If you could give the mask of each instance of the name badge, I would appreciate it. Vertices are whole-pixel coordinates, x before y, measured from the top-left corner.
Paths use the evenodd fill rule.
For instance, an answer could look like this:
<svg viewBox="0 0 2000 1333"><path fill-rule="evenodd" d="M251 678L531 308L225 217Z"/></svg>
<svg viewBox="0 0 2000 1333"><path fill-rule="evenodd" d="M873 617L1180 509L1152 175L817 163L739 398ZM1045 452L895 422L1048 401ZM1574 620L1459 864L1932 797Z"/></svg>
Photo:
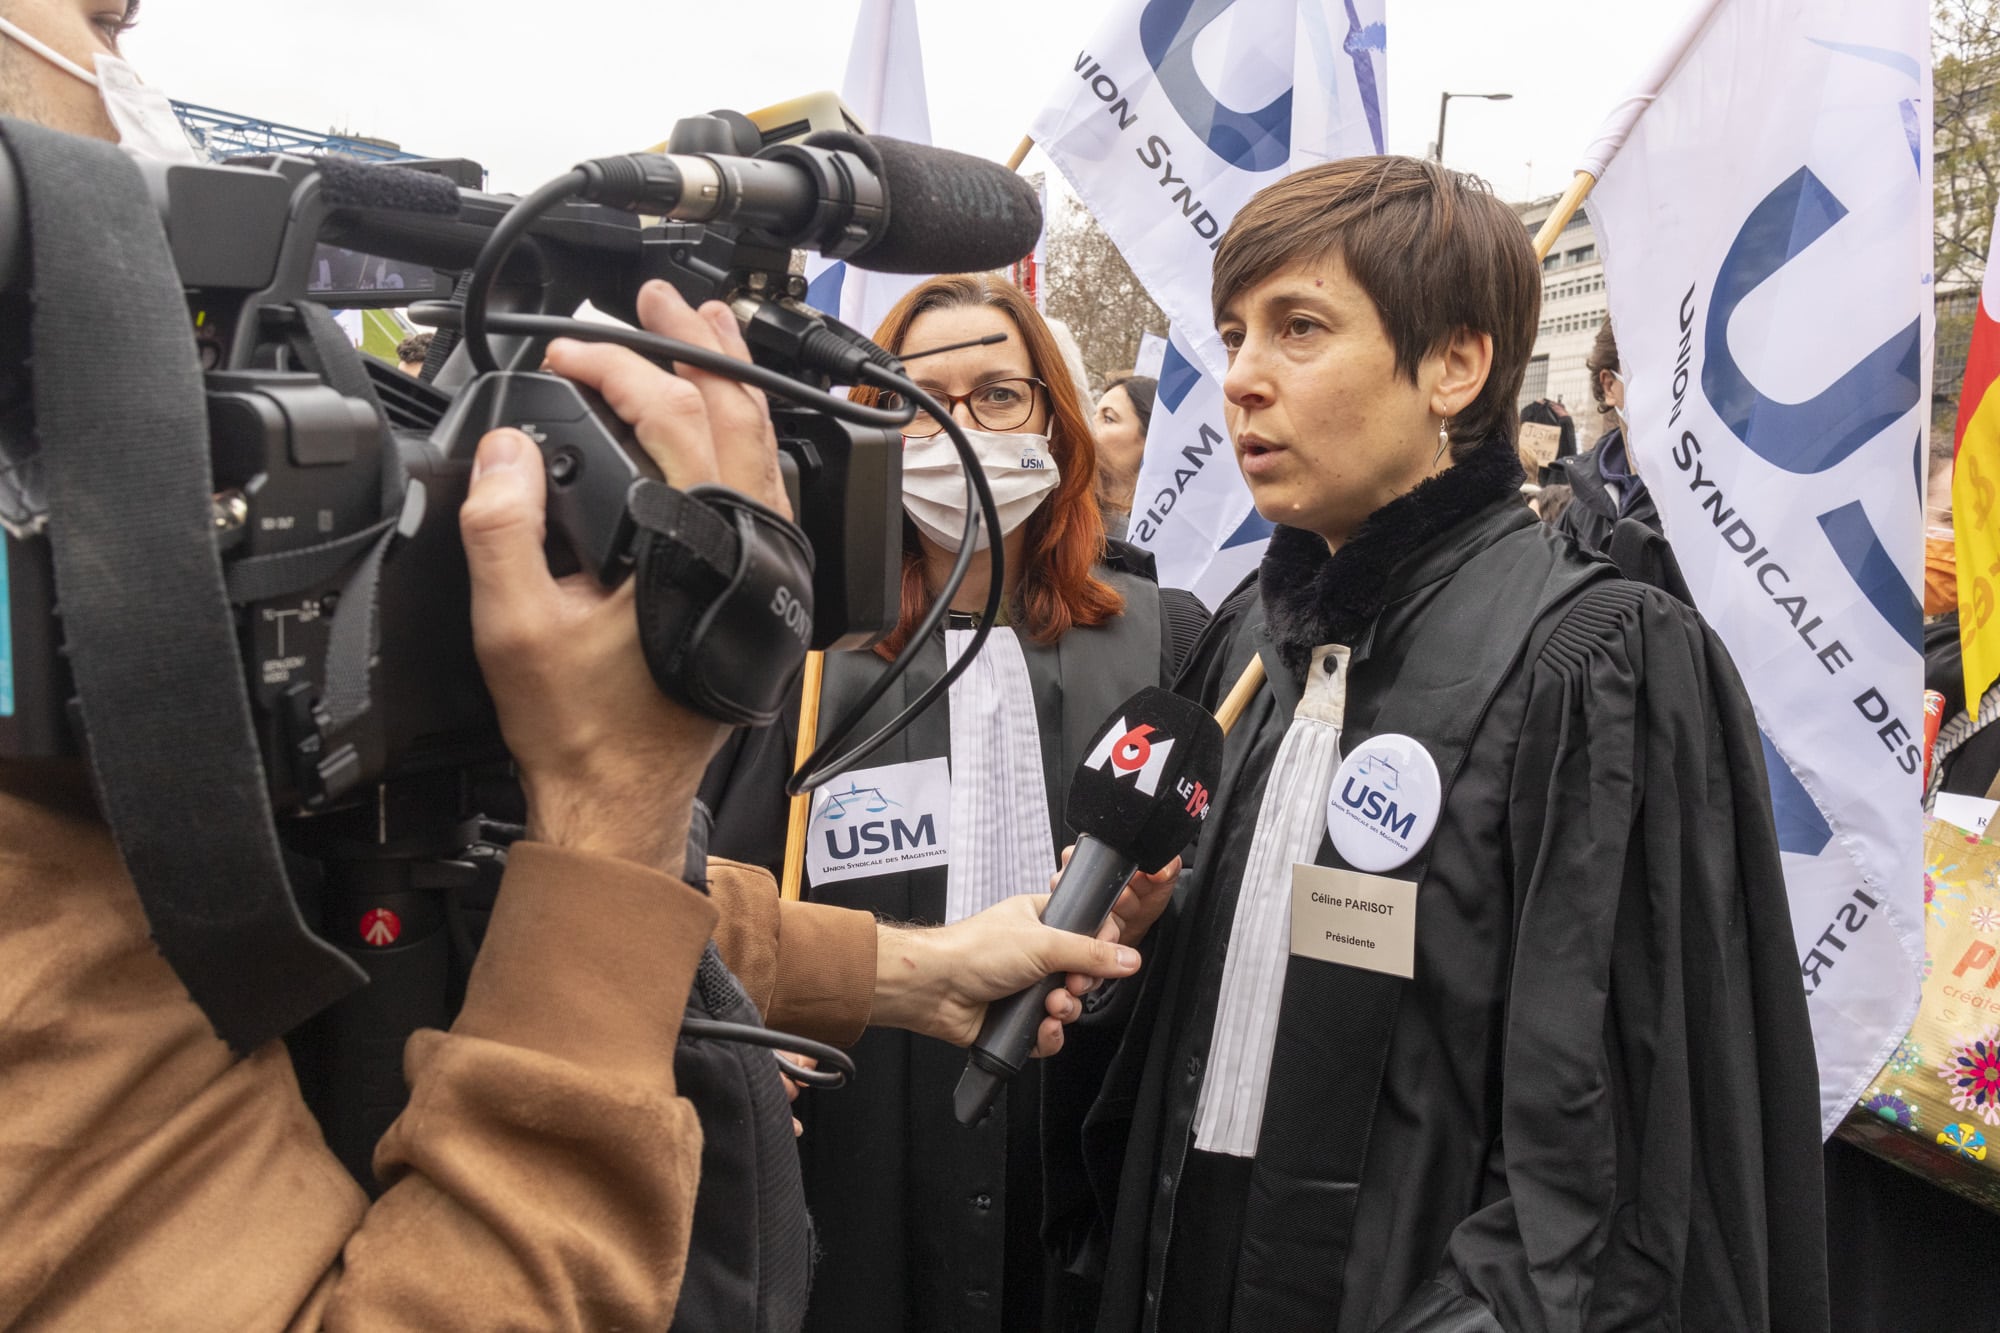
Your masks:
<svg viewBox="0 0 2000 1333"><path fill-rule="evenodd" d="M1406 735L1390 733L1373 737L1350 752L1337 770L1328 796L1327 833L1344 859L1354 868L1373 873L1390 870L1409 862L1430 838L1437 822L1441 800L1441 780L1434 760L1419 742Z"/></svg>
<svg viewBox="0 0 2000 1333"><path fill-rule="evenodd" d="M2000 802L1951 793L1940 793L1935 799L1932 810L1935 817L1957 826L1974 835L1984 835L1996 811L2000 809Z"/></svg>
<svg viewBox="0 0 2000 1333"><path fill-rule="evenodd" d="M1344 869L1294 863L1292 888L1291 953L1296 955L1370 970L1409 979L1414 973L1417 884Z"/></svg>
<svg viewBox="0 0 2000 1333"><path fill-rule="evenodd" d="M947 758L938 758L852 771L814 792L807 838L807 866L815 886L946 863L949 851L950 773Z"/></svg>

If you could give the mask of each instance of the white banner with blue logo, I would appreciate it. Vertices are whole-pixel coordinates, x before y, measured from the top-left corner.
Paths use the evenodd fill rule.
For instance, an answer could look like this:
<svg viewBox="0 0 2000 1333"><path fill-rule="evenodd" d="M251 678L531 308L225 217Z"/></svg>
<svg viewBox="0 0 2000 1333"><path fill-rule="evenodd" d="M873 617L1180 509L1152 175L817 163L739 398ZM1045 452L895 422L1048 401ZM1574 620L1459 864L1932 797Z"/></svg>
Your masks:
<svg viewBox="0 0 2000 1333"><path fill-rule="evenodd" d="M1213 247L1240 207L1259 189L1293 170L1324 160L1382 151L1386 88L1384 0L1124 0L1076 57L1030 131L1099 221L1171 322L1172 332L1132 516L1132 537L1158 557L1163 584L1194 589L1210 600L1255 567L1268 528L1230 546L1254 517L1223 426L1220 381L1227 362L1213 328L1209 297Z"/></svg>
<svg viewBox="0 0 2000 1333"><path fill-rule="evenodd" d="M1622 148L1601 139L1591 166L1612 155L1589 204L1604 257L1611 314L1626 375L1631 443L1697 607L1724 640L1749 691L1762 728L1803 983L1810 997L1824 1126L1830 1133L1898 1044L1917 1010L1924 905L1919 776L1923 741L1921 626L1922 520L1932 336L1931 57L1924 0L1722 0L1697 23L1675 67L1631 126Z"/></svg>
<svg viewBox="0 0 2000 1333"><path fill-rule="evenodd" d="M914 0L862 0L841 89L842 102L868 132L926 145L932 143L921 45ZM924 278L918 276L872 273L814 255L807 260L808 303L871 337L894 303Z"/></svg>
<svg viewBox="0 0 2000 1333"><path fill-rule="evenodd" d="M1189 589L1215 610L1243 578L1256 571L1273 526L1256 512L1236 464L1226 427L1220 379L1203 371L1176 326L1169 338L1160 370L1156 403L1128 530L1131 541L1154 552L1161 585Z"/></svg>

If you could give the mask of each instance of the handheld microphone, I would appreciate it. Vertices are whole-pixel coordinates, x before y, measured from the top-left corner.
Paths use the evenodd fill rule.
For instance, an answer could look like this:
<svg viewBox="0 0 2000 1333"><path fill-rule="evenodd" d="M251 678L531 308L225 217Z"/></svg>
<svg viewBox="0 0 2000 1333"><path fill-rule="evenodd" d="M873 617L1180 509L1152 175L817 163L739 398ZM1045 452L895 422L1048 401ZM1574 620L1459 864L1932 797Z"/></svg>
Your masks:
<svg viewBox="0 0 2000 1333"><path fill-rule="evenodd" d="M1128 699L1104 724L1072 778L1065 816L1079 840L1040 917L1045 924L1077 934L1094 935L1137 870L1155 874L1194 839L1220 776L1223 736L1217 722L1198 706L1159 687L1147 687ZM974 1125L986 1115L1003 1085L1020 1071L1030 1057L1049 994L1063 979L1055 975L990 1007L954 1095L954 1112L961 1124Z"/></svg>
<svg viewBox="0 0 2000 1333"><path fill-rule="evenodd" d="M676 221L732 224L756 229L789 246L802 246L873 271L900 273L974 272L1006 266L1032 251L1043 227L1039 199L1019 175L985 159L884 137L829 131L812 135L802 144L775 144L754 158L714 154L631 154L579 163L586 179L581 195L596 202L660 214Z"/></svg>

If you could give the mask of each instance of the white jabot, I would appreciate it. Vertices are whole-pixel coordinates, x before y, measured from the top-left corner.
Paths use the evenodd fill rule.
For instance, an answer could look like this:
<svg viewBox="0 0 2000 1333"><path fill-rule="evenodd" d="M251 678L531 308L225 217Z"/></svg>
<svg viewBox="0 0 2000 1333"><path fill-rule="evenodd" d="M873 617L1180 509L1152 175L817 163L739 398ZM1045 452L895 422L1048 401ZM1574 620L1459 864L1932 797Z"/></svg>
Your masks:
<svg viewBox="0 0 2000 1333"><path fill-rule="evenodd" d="M1290 947L1291 872L1293 864L1314 862L1325 831L1328 796L1339 763L1349 649L1337 644L1314 649L1303 693L1267 780L1242 878L1229 938L1209 1056L1195 1115L1195 1147L1204 1151L1248 1158L1256 1154Z"/></svg>
<svg viewBox="0 0 2000 1333"><path fill-rule="evenodd" d="M995 626L980 654L950 687L948 695L952 778L950 823L952 843L947 882L946 922L955 922L1019 893L1045 892L1055 866L1039 728L1027 666L1019 643L1012 630ZM972 630L946 630L946 662L957 662L973 635Z"/></svg>

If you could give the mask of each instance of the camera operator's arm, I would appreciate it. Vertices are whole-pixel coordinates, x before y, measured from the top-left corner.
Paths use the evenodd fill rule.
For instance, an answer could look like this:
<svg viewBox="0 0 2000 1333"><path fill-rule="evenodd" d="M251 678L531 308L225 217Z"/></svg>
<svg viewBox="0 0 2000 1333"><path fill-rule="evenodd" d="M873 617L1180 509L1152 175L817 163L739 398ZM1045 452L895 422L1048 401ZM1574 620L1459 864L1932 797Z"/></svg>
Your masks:
<svg viewBox="0 0 2000 1333"><path fill-rule="evenodd" d="M677 880L694 790L723 728L661 697L639 651L631 583L608 594L587 576L553 580L543 555L545 486L539 452L520 434L503 430L484 439L461 521L472 580L475 645L529 800L529 841L516 844L462 1012L449 1033L419 1033L405 1054L412 1102L379 1144L375 1168L392 1185L344 1250L345 1273L330 1297L326 1322L351 1327L665 1327L671 1316L689 1238L702 1139L693 1107L677 1096L671 1058L694 970L716 917L713 904ZM550 367L599 389L677 486L719 481L780 509L774 440L760 396L697 371L677 379L614 347L556 343ZM658 282L641 293L641 319L657 332L743 355L732 319L718 305L699 315Z"/></svg>
<svg viewBox="0 0 2000 1333"><path fill-rule="evenodd" d="M691 794L721 729L659 700L641 661L629 596L551 580L542 556L542 473L527 442L506 433L489 438L464 516L481 659L533 800L533 839L517 843L463 1009L451 1033L420 1032L404 1052L412 1102L383 1139L376 1166L392 1187L372 1208L324 1144L279 1041L236 1060L158 952L80 762L0 761L0 1315L0 1327L291 1329L666 1328L684 1260L701 1152L698 1119L676 1092L671 1060L694 969L715 920L715 906L677 880ZM771 502L774 449L759 403L732 385L672 378L643 365L601 386L676 480L718 479ZM741 341L653 288L641 306L651 328L741 353ZM559 348L559 369L582 349Z"/></svg>

